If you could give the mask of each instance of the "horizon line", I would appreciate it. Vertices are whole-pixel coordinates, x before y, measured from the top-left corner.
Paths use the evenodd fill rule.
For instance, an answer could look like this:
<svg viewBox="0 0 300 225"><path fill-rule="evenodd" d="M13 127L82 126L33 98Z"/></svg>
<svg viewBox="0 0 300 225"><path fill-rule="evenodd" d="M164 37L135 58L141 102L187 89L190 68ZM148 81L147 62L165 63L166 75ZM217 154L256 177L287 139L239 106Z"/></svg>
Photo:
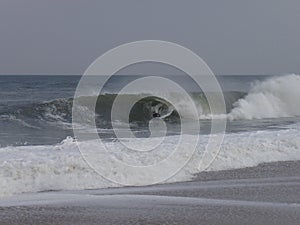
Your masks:
<svg viewBox="0 0 300 225"><path fill-rule="evenodd" d="M220 76L266 76L279 75L296 74L300 74L300 73L259 73L244 73L240 74L236 73L231 74L228 73L224 74L215 74L213 75ZM36 73L32 74L0 74L0 76L83 76L83 74L41 74ZM181 74L115 74L113 75L122 76L163 76L170 76L174 75L178 76L183 75L187 75L183 73ZM106 76L110 76L108 75L103 75Z"/></svg>

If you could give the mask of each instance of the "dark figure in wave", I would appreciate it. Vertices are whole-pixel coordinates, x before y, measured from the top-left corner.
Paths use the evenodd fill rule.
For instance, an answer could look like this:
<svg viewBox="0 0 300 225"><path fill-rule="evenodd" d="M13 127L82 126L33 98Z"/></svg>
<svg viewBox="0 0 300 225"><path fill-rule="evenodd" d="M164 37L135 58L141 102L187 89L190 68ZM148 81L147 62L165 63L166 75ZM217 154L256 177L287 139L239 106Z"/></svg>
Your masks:
<svg viewBox="0 0 300 225"><path fill-rule="evenodd" d="M157 118L161 116L159 113L155 112L153 112L153 118Z"/></svg>

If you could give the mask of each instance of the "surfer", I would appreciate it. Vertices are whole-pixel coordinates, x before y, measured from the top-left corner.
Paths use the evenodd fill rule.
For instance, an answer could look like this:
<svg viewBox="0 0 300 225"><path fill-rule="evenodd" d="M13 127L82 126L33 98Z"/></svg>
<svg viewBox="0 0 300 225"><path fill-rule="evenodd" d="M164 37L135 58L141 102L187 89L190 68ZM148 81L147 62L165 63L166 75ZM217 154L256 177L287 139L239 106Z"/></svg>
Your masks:
<svg viewBox="0 0 300 225"><path fill-rule="evenodd" d="M159 113L155 112L153 112L153 117L156 118L161 116Z"/></svg>

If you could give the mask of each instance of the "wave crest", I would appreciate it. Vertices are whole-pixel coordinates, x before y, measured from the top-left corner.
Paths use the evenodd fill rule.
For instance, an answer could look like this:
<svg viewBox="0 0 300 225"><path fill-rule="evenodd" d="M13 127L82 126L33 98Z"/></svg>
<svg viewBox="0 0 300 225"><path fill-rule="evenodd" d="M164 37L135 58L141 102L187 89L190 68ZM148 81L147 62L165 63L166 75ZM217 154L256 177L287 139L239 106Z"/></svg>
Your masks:
<svg viewBox="0 0 300 225"><path fill-rule="evenodd" d="M234 107L228 115L229 120L241 119L255 119L270 118L291 117L300 116L300 107L299 103L300 91L300 75L291 74L286 76L274 77L258 83L256 83L245 98L240 99L233 105Z"/></svg>

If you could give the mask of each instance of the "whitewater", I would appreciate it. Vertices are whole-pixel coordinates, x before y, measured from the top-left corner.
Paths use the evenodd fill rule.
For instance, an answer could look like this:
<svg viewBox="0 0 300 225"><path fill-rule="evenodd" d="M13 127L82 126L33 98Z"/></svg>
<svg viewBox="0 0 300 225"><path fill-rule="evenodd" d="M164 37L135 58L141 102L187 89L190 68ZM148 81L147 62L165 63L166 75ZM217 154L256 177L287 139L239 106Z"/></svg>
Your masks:
<svg viewBox="0 0 300 225"><path fill-rule="evenodd" d="M93 140L80 143L74 142L73 138L69 137L57 145L5 147L0 149L0 156L1 160L0 169L0 195L3 196L26 192L34 192L56 190L74 190L103 188L121 186L105 179L95 172L84 160L80 154L77 145L93 145ZM213 163L208 167L207 171L213 171L233 169L256 166L261 163L267 162L300 160L300 124L296 124L283 130L277 131L266 131L248 132L237 134L227 134L225 138L219 153ZM208 138L208 135L203 135L195 153L189 163L177 174L166 182L190 181L199 171L199 163ZM155 155L155 160L169 152L173 152L172 151L178 140L178 136L169 136L159 148L159 153ZM122 156L138 164L149 163L140 158L134 152ZM122 151L122 145L117 142L111 142L107 144L109 148L117 152ZM140 143L144 140L129 139L125 140ZM143 179L143 177L132 177L133 180ZM116 166L108 164L107 168ZM120 176L131 176L125 173ZM150 157L149 162L154 159Z"/></svg>
<svg viewBox="0 0 300 225"><path fill-rule="evenodd" d="M300 91L300 75L291 74L286 76L272 78L262 82L256 83L245 98L240 99L233 104L233 108L228 117L231 119L255 119L268 118L291 117L300 116L300 107L299 103Z"/></svg>

